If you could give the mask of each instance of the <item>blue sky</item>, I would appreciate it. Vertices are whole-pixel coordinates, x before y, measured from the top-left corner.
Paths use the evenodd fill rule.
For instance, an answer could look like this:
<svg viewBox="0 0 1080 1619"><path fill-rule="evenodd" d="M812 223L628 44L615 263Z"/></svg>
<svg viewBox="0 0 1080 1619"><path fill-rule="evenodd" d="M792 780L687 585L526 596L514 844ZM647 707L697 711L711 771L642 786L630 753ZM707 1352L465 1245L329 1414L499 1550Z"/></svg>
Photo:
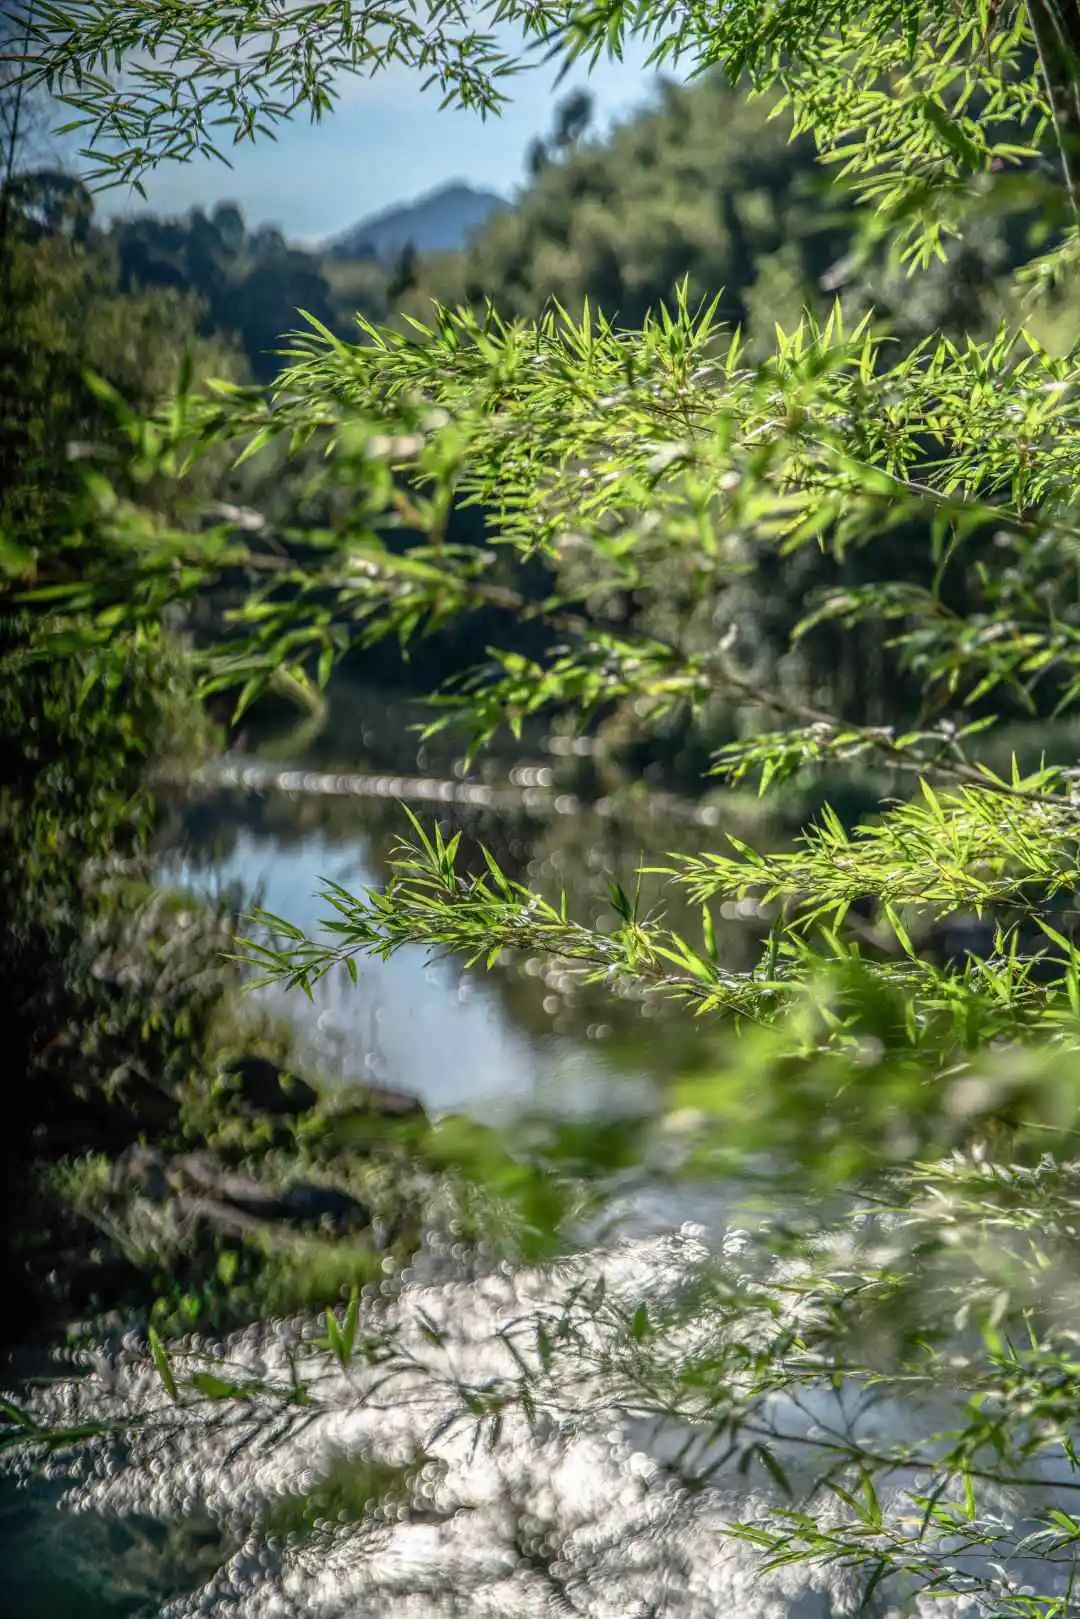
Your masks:
<svg viewBox="0 0 1080 1619"><path fill-rule="evenodd" d="M645 47L631 48L623 62L602 61L590 76L582 69L556 87L554 63L517 77L512 102L499 118L483 122L470 111L439 111L437 92L421 93L418 79L404 70L390 70L371 81L346 81L335 113L317 126L301 121L282 127L278 140L237 149L232 170L210 162L164 166L147 177L147 202L128 192L112 191L99 198L100 211L107 215L149 208L164 214L227 199L238 202L250 224L277 224L293 239L316 239L335 233L367 215L458 178L509 196L522 181L527 147L550 127L554 105L570 91L586 84L594 94L601 129L647 102L655 82L644 66Z"/></svg>

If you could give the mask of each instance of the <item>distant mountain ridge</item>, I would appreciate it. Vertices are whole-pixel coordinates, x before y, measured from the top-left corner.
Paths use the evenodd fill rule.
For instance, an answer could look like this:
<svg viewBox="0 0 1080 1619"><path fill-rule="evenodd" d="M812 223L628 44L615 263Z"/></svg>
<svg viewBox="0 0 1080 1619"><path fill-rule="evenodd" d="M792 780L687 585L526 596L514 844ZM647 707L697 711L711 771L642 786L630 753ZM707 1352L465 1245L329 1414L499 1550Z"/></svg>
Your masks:
<svg viewBox="0 0 1080 1619"><path fill-rule="evenodd" d="M360 221L327 242L327 250L337 258L374 258L386 263L392 262L410 244L420 254L460 250L473 233L486 223L495 212L508 206L505 198L491 191L478 189L463 182L453 182L440 187L410 203L392 207Z"/></svg>

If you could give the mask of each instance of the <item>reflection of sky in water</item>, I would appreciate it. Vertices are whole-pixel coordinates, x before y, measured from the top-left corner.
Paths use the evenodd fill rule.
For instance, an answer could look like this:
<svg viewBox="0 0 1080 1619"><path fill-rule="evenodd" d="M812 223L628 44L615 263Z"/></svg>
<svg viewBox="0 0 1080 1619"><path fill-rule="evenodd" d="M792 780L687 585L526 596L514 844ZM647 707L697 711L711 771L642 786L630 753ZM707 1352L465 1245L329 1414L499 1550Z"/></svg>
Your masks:
<svg viewBox="0 0 1080 1619"><path fill-rule="evenodd" d="M599 1047L564 1036L533 1036L517 1028L480 970L466 974L455 961L430 961L421 947L406 947L385 962L369 958L358 961L359 981L354 987L343 971L334 971L316 988L313 1008L298 991L260 990L264 1003L294 1019L310 1057L327 1076L382 1082L416 1094L433 1113L464 1109L490 1117L522 1106L563 1113L647 1105L652 1090L645 1075L617 1072ZM287 842L241 828L230 851L208 867L202 861L167 868L168 878L197 890L238 883L265 908L313 932L326 909L316 897L320 879L329 878L355 890L378 883L359 838L343 843L316 832Z"/></svg>

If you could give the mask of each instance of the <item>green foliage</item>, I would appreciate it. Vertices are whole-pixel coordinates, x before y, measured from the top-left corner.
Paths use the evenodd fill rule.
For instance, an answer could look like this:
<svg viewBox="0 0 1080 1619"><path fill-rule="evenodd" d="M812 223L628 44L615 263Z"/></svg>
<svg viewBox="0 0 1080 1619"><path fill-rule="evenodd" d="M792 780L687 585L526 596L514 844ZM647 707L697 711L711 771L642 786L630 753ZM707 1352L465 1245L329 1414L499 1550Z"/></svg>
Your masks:
<svg viewBox="0 0 1080 1619"><path fill-rule="evenodd" d="M124 393L129 426L154 409L190 368L228 369L228 354L198 338L196 307L187 295L124 295L107 256L86 235L80 187L19 184L0 239L0 271L7 295L0 349L0 443L0 1013L12 1075L4 1148L5 1279L17 1314L41 1305L27 1284L39 1249L49 1250L57 1195L70 1203L77 1189L36 1197L34 1160L113 1142L121 1117L130 1129L159 1129L176 1111L175 1089L203 1059L212 1007L221 997L221 918L193 916L151 889L138 862L155 821L149 778L161 759L197 755L212 734L183 651L160 618L135 626L122 614L103 614L95 637L69 636L59 657L42 649L49 611L28 611L21 597L41 566L77 589L78 551L86 536L71 533L89 459L110 468L119 487L162 509L172 494L131 456L132 432L118 432L115 400ZM204 497L217 472L207 463L207 482L192 485L192 497Z"/></svg>
<svg viewBox="0 0 1080 1619"><path fill-rule="evenodd" d="M157 0L96 0L88 6L53 3L19 8L29 84L46 84L78 114L70 127L87 129L98 181L132 181L163 160L220 154L211 129L225 129L235 144L266 134L299 107L317 119L331 108L343 75L372 76L394 64L419 68L451 104L496 112L523 61L498 43L493 27L512 25L571 64L619 54L630 37L650 40L653 62L694 70L720 64L733 84L745 74L755 89L778 87L797 121L886 222L898 225L900 248L921 262L937 251L973 182L1034 155L1053 116L1052 93L1029 71L1032 35L1024 5L981 0L961 19L949 0L912 7L904 0L877 0L870 6L821 0L780 5L767 0L716 15L652 0L616 0L585 11L566 4L522 5L510 0L468 8L440 3L423 24L406 9L368 15L336 0L290 9L272 0L245 7L188 6L182 15ZM181 79L168 64L190 64Z"/></svg>
<svg viewBox="0 0 1080 1619"><path fill-rule="evenodd" d="M344 649L414 639L485 607L503 614L505 632L478 673L437 695L435 725L461 719L474 747L544 711L585 722L619 704L645 716L724 697L741 725L719 768L773 785L827 759L872 758L919 785L850 828L828 807L792 849L672 856L656 905L612 884L608 932L510 878L490 853L414 821L384 887L359 896L327 883L328 919L314 938L275 916L245 950L266 976L307 990L328 969L415 943L491 966L504 949L554 957L588 984L680 999L720 1030L716 1069L688 1079L679 1099L697 1112L672 1174L781 1173L820 1200L799 1229L774 1218L748 1252L710 1258L697 1285L669 1306L581 1285L506 1327L507 1370L476 1383L448 1373L463 1424L494 1446L514 1409L529 1422L573 1399L690 1428L672 1471L687 1496L727 1465L767 1481L777 1506L727 1532L760 1548L766 1563L837 1561L862 1578L861 1601L957 1595L1004 1619L1065 1619L1073 1602L1076 1378L1073 1317L1052 1282L1075 1255L1075 1131L1080 1023L1078 807L1070 768L994 771L986 761L1000 716L1071 714L1080 695L1075 349L1055 355L1017 326L896 344L858 300L780 327L766 353L684 285L630 330L604 307L511 314L465 306L345 341L315 318L269 392L225 384L124 427L146 483L192 468L208 451L318 453L328 520L272 541L227 517L198 533L98 480L67 544L10 562L5 601L31 621L38 654L94 653L118 623L136 635L227 578L245 582L225 639L202 657L206 689L237 685L241 709L277 678L320 684ZM1065 0L958 8L944 0L756 0L719 11L640 5L493 8L575 62L647 34L658 60L712 66L780 100L862 211L866 238L917 271L971 218L1018 201L1060 235L1075 166L1077 9ZM411 13L370 22L345 5L218 7L58 3L31 22L39 71L103 131L105 172L120 177L209 145L198 111L215 111L244 139L290 102L323 111L334 74L423 59L451 99L493 109L511 62L455 8L437 7L426 35ZM765 687L745 646L732 583L768 558L780 574L824 555L832 573L789 630L793 659L825 632L869 631L905 688L881 721L819 705L812 691ZM414 1375L419 1351L400 1326L369 1340L352 1312L288 1359L287 1375L238 1379L202 1354L150 1349L168 1400L242 1401L272 1421L320 1405L320 1382L302 1362L376 1365L381 1380ZM599 1151L581 1138L522 1150L528 1170L474 1142L474 1168L519 1215L523 1250L541 1254L568 1206L557 1160ZM749 899L768 930L760 960L745 972L724 966L711 908ZM995 1516L995 1490L1049 1486L1018 1530ZM843 1414L887 1399L909 1402L920 1421L876 1430ZM540 171L535 197L591 170L588 148ZM541 570L544 587L527 596L492 571L500 558ZM700 940L666 920L664 893L700 906ZM451 535L451 515L474 506L487 516L482 544ZM1075 252L1063 235L1033 280L1051 282ZM422 1313L419 1339L441 1354L453 1332ZM535 657L514 643L529 620L551 636ZM53 1442L13 1408L12 1441ZM996 1568L1033 1556L1040 1586ZM193 64L182 79L155 60L149 46ZM133 92L107 73L127 56ZM1065 186L1045 159L1055 132ZM967 944L948 946L947 924L967 926Z"/></svg>
<svg viewBox="0 0 1080 1619"><path fill-rule="evenodd" d="M626 325L636 325L661 301L673 299L678 281L688 277L692 299L720 294L720 312L734 323L748 323L767 342L775 318L797 318L803 303L817 296L819 280L841 256L847 243L834 204L824 205L810 141L793 139L790 119L770 115L770 103L748 101L716 73L691 86L662 83L656 104L602 139L551 140L552 152L513 209L497 214L458 255L433 258L423 268L419 294L402 301L407 312L424 319L434 296L446 303L492 301L504 316L537 317L550 297L575 310L587 299Z"/></svg>
<svg viewBox="0 0 1080 1619"><path fill-rule="evenodd" d="M158 289L156 297L168 296L166 289L177 288L199 299L202 327L207 335L221 334L238 343L255 378L270 381L278 366L275 352L294 323L296 308L304 308L327 323L339 322L337 304L326 278L326 266L316 255L291 245L271 226L249 232L237 207L221 203L208 215L196 209L180 220L159 219L149 214L114 222L103 240L103 248L114 257L121 285L128 291Z"/></svg>
<svg viewBox="0 0 1080 1619"><path fill-rule="evenodd" d="M25 566L27 549L58 504L76 494L88 457L107 457L114 419L106 398L86 380L89 372L105 379L136 414L150 412L175 388L186 350L201 375L230 371L229 357L220 346L199 340L197 305L188 294L172 290L154 295L121 293L108 253L60 228L37 235L20 222L19 214L0 247L6 291L6 317L0 343L0 370L3 423L0 492L0 541L7 549L3 572L9 578Z"/></svg>
<svg viewBox="0 0 1080 1619"><path fill-rule="evenodd" d="M342 75L369 77L395 63L420 70L438 83L446 102L494 112L505 99L503 83L515 66L491 35L476 29L457 3L434 6L423 21L406 7L369 15L340 0L324 0L298 8L269 0L254 6L221 6L200 0L182 12L159 0L117 6L110 0L69 3L17 6L16 23L25 34L31 82L44 83L78 114L68 128L90 130L88 153L99 165L94 178L112 183L137 182L147 168L167 160L222 155L216 142L230 137L233 145L273 133L274 126L302 107L316 121L332 108ZM514 11L493 5L487 9L491 22ZM181 79L171 64L188 63ZM543 17L534 13L536 31L543 29Z"/></svg>

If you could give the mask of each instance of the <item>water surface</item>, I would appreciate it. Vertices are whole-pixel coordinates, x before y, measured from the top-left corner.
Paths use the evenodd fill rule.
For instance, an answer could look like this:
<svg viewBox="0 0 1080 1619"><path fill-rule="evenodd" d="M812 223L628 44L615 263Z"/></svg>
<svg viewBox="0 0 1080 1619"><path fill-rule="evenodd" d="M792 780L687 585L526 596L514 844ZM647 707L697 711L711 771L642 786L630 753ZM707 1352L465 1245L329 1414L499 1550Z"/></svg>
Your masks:
<svg viewBox="0 0 1080 1619"><path fill-rule="evenodd" d="M576 1358L542 1369L548 1390L540 1417L509 1402L498 1427L453 1422L461 1385L517 1377L503 1334L525 1319L557 1315L583 1282L601 1278L617 1307L678 1296L704 1264L739 1257L747 1223L768 1217L723 1186L677 1186L642 1175L613 1192L613 1206L581 1233L584 1251L548 1268L505 1265L456 1274L453 1247L433 1233L396 1289L364 1306L391 1312L414 1360L386 1386L365 1367L341 1373L315 1347L319 1320L269 1321L187 1352L227 1361L237 1375L282 1379L297 1356L317 1400L311 1420L268 1420L243 1403L194 1407L162 1437L154 1426L56 1454L46 1483L6 1500L11 1619L360 1619L506 1619L660 1619L826 1619L854 1612L855 1587L835 1572L762 1578L752 1553L722 1545L724 1519L764 1508L762 1481L724 1477L690 1495L668 1469L684 1438L615 1406ZM323 734L302 757L281 760L285 782L182 791L172 802L159 863L162 881L206 895L229 891L312 930L319 922L315 890L323 877L356 889L379 884L405 821L393 791L324 790L327 772L406 770L450 787L416 808L491 849L510 874L550 894L566 890L574 913L600 927L614 924L604 885L683 842L696 848L721 836L721 817L640 802L621 813L550 763L503 759L470 801L451 758L415 758L372 697L353 697L350 728ZM507 1128L526 1115L571 1119L662 1114L669 1085L713 1052L711 1028L657 998L616 997L580 984L551 961L508 959L486 974L408 947L389 960L362 963L358 985L337 973L318 985L313 1001L264 989L263 1004L292 1023L308 1067L329 1085L370 1078L417 1095L433 1118L459 1112ZM53 1382L32 1397L51 1421L156 1415L167 1401L135 1338L53 1366ZM753 919L731 914L722 936L730 965L748 964L757 949ZM374 1469L384 1485L397 1469L408 1487L358 1512L357 1482ZM304 791L304 772L319 768L324 789Z"/></svg>

